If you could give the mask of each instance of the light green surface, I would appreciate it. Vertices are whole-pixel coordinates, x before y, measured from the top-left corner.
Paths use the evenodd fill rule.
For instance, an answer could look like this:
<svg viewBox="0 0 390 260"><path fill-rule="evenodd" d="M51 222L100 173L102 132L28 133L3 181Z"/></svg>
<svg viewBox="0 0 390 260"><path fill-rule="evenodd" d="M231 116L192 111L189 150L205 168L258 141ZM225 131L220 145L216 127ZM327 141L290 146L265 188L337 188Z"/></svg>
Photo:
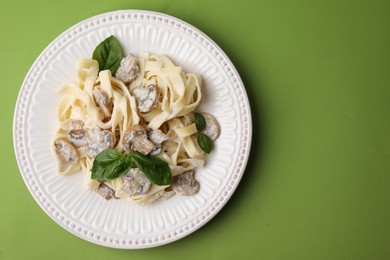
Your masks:
<svg viewBox="0 0 390 260"><path fill-rule="evenodd" d="M19 0L0 2L0 48L1 52L0 137L1 188L0 195L0 259L390 259L390 5L390 1L309 0L225 1L78 1ZM204 227L186 238L165 246L146 250L117 250L94 245L67 232L48 217L30 195L21 177L15 159L12 141L12 125L14 105L22 82L28 70L41 51L63 31L80 21L97 14L120 9L145 9L167 13L188 22L202 30L218 43L233 61L242 77L251 101L254 124L254 135L251 157L243 179L233 197L218 215Z"/></svg>

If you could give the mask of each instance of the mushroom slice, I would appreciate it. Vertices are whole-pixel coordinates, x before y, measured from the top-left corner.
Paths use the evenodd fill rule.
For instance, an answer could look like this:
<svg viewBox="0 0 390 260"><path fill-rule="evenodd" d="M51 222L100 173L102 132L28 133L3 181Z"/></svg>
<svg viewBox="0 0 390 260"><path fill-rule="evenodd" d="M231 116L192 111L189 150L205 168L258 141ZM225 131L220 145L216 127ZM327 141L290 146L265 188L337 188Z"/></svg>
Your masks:
<svg viewBox="0 0 390 260"><path fill-rule="evenodd" d="M135 56L134 55L130 53L127 57L122 58L120 65L115 75L116 78L124 82L125 84L129 84L138 76L139 72L139 68L137 64L137 60Z"/></svg>
<svg viewBox="0 0 390 260"><path fill-rule="evenodd" d="M129 171L126 175L122 176L123 183L122 188L123 191L127 193L131 196L139 194L145 194L150 189L151 185L151 184L150 180L146 177L142 171L137 168L133 168L129 170Z"/></svg>
<svg viewBox="0 0 390 260"><path fill-rule="evenodd" d="M100 108L103 113L104 117L108 117L111 116L111 104L107 94L97 89L96 89L92 92L96 103Z"/></svg>
<svg viewBox="0 0 390 260"><path fill-rule="evenodd" d="M148 132L148 139L154 143L155 145L160 144L165 141L169 140L169 139L168 135L167 135L160 130L156 130L148 129L147 134Z"/></svg>
<svg viewBox="0 0 390 260"><path fill-rule="evenodd" d="M79 158L78 152L74 146L66 141L62 140L58 140L54 142L55 150L60 160L66 163L72 164L76 164L78 162Z"/></svg>
<svg viewBox="0 0 390 260"><path fill-rule="evenodd" d="M220 133L220 127L218 122L215 118L215 117L211 115L206 113L202 113L203 117L205 118L206 124L205 128L203 131L204 134L208 136L211 140L211 141L215 141L218 137Z"/></svg>
<svg viewBox="0 0 390 260"><path fill-rule="evenodd" d="M160 153L162 149L162 148L161 144L165 141L169 140L169 139L168 135L164 134L161 130L157 130L147 129L148 139L154 143L156 145L156 149L151 152L152 155L155 155Z"/></svg>
<svg viewBox="0 0 390 260"><path fill-rule="evenodd" d="M115 199L119 199L115 196L115 191L111 188L105 184L103 183L102 182L96 190L97 193L102 196L105 200L109 200L113 198Z"/></svg>
<svg viewBox="0 0 390 260"><path fill-rule="evenodd" d="M175 177L172 187L175 192L182 195L192 195L198 192L200 187L200 186L199 182L194 179L194 171L191 170L183 173Z"/></svg>
<svg viewBox="0 0 390 260"><path fill-rule="evenodd" d="M73 130L73 129L78 130L83 129L84 125L84 122L81 120L71 120L69 123L70 129Z"/></svg>
<svg viewBox="0 0 390 260"><path fill-rule="evenodd" d="M87 153L88 156L94 158L102 151L109 148L113 148L114 146L115 141L115 137L113 133L112 132L108 130L104 130L102 131L99 127L95 126L94 128L88 130L87 133L86 137L87 143L86 147Z"/></svg>
<svg viewBox="0 0 390 260"><path fill-rule="evenodd" d="M152 151L156 149L156 145L154 143L147 139L147 133L146 128L140 125L133 125L125 132L122 141L123 147L126 152L138 151L139 152L145 155L149 154Z"/></svg>
<svg viewBox="0 0 390 260"><path fill-rule="evenodd" d="M157 102L159 98L159 93L156 86L157 85L151 84L145 88L141 87L137 87L132 90L131 94L136 98L138 106L139 111L145 113L150 112L157 104Z"/></svg>
<svg viewBox="0 0 390 260"><path fill-rule="evenodd" d="M86 137L86 132L83 128L84 124L83 121L79 120L73 120L71 121L70 122L70 130L68 133L68 138L72 144L73 143L75 146L80 147L84 146L87 144Z"/></svg>

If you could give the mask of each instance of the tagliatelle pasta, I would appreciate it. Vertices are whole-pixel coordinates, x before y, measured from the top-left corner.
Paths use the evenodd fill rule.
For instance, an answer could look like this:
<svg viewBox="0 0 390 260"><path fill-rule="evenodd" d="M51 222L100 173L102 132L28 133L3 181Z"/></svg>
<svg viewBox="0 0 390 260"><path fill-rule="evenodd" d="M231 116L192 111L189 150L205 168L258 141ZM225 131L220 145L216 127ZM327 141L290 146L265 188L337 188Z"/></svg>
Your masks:
<svg viewBox="0 0 390 260"><path fill-rule="evenodd" d="M59 174L71 174L81 169L86 178L86 182L91 190L96 190L102 185L101 181L91 179L91 172L96 155L104 149L112 148L125 153L130 149L135 150L144 143L128 144L126 140L129 130L137 126L146 129L148 138L144 142L152 147L150 153L167 162L174 178L182 174L204 165L202 157L204 151L199 147L196 137L198 131L194 119L193 113L202 99L201 87L202 83L201 78L195 74L183 72L182 68L175 65L166 55L151 55L147 53L140 53L133 71L138 72L133 81L127 85L108 70L99 70L99 63L95 60L87 59L77 62L77 83L66 85L59 89L60 100L58 106L58 115L59 127L53 139L51 146L57 155L58 169ZM140 204L148 204L160 198L168 198L175 194L172 185L160 185L141 186L148 191L128 192L133 188L123 176L103 182L114 192L115 198L128 199ZM153 107L148 112L140 112L142 104ZM138 175L133 171L135 175L131 177L134 182Z"/></svg>

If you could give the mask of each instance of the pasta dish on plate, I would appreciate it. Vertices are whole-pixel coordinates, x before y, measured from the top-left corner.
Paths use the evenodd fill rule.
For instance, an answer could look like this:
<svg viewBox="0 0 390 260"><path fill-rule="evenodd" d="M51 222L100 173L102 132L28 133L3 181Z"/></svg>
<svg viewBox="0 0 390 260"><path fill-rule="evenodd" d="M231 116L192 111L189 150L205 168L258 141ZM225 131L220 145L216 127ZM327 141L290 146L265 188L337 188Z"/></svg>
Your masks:
<svg viewBox="0 0 390 260"><path fill-rule="evenodd" d="M192 195L198 192L200 185L195 178L195 169L204 166L204 156L212 151L213 143L219 136L220 127L216 119L211 114L195 112L202 98L202 81L199 75L192 73L186 73L170 59L166 56L147 53L141 53L136 56L131 53L124 57L119 41L112 35L98 45L93 54L93 59L82 59L77 64L77 84L68 84L60 88L59 92L61 96L58 106L58 114L59 126L50 146L57 160L58 172L65 175L82 170L89 188L95 191L106 199L128 199L139 204L148 204L159 199L168 199L175 195Z"/></svg>

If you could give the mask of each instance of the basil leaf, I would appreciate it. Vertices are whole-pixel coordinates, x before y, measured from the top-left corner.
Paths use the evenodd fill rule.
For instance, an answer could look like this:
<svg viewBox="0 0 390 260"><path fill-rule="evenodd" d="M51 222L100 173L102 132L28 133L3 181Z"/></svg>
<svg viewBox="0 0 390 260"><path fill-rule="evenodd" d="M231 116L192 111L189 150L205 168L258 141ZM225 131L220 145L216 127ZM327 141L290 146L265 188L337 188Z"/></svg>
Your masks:
<svg viewBox="0 0 390 260"><path fill-rule="evenodd" d="M111 180L119 177L126 174L131 166L131 163L127 160L126 156L122 155L122 153L114 149L106 149L99 153L94 160L92 169L92 173L91 178L98 180Z"/></svg>
<svg viewBox="0 0 390 260"><path fill-rule="evenodd" d="M211 139L206 135L202 133L198 133L198 135L197 140L199 145L202 150L208 154L211 152L213 146L212 143Z"/></svg>
<svg viewBox="0 0 390 260"><path fill-rule="evenodd" d="M130 158L132 165L133 165L141 170L145 175L153 184L160 185L167 185L171 184L172 174L170 169L168 163L162 160L157 157L150 155L146 156L138 152L133 152L126 155Z"/></svg>
<svg viewBox="0 0 390 260"><path fill-rule="evenodd" d="M206 122L204 117L201 114L194 112L195 124L198 131L200 131L204 130L205 126L206 126Z"/></svg>
<svg viewBox="0 0 390 260"><path fill-rule="evenodd" d="M105 70L109 69L113 76L118 68L123 57L123 53L122 48L118 40L112 35L111 35L99 44L95 49L92 56L93 59L98 61L99 65L99 71Z"/></svg>
<svg viewBox="0 0 390 260"><path fill-rule="evenodd" d="M169 165L165 161L160 159L157 157L149 155L146 156L138 152L135 152L124 154L114 149L106 149L98 154L94 160L92 170L91 178L98 180L111 180L125 175L129 170L131 166L139 168L151 182L157 185L168 185L171 183L172 175Z"/></svg>

